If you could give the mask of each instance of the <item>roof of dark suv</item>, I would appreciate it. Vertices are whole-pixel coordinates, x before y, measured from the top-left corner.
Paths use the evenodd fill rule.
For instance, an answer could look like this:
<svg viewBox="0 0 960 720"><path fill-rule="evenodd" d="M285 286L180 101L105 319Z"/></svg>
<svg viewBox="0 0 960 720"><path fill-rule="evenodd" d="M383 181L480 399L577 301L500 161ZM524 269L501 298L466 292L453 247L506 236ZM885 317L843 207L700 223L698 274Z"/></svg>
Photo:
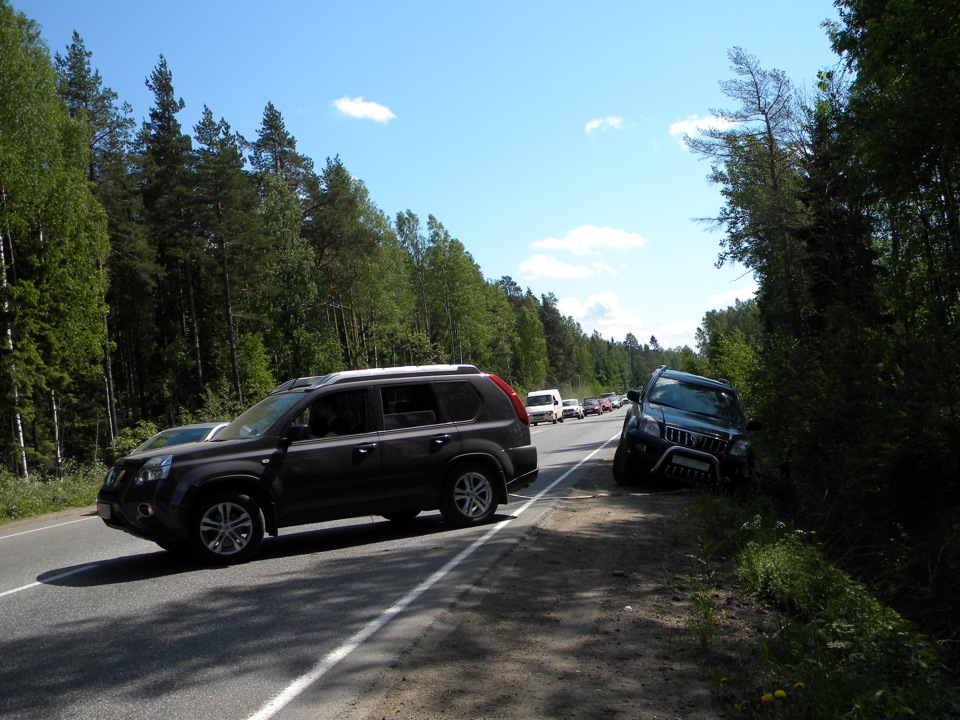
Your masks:
<svg viewBox="0 0 960 720"><path fill-rule="evenodd" d="M483 374L477 367L470 365L425 365L398 367L385 369L381 368L372 368L356 370L341 371L319 376L309 376L296 378L286 381L273 390L270 394L301 388L312 389L334 384L407 377L447 375L472 375Z"/></svg>

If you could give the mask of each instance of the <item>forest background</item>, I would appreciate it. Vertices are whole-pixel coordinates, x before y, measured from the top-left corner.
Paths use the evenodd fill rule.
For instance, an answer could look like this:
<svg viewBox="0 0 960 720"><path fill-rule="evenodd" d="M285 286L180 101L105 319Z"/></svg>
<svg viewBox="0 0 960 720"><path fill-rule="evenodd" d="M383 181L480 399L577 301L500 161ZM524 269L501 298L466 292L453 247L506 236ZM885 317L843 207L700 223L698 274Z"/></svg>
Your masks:
<svg viewBox="0 0 960 720"><path fill-rule="evenodd" d="M246 140L207 110L195 128L182 129L172 76L162 55L147 81L155 102L140 127L99 75L79 35L52 56L34 22L0 0L0 412L0 479L51 480L77 467L96 468L132 438L187 421L230 418L287 378L349 368L442 362L471 363L503 377L520 391L556 386L571 397L640 386L658 364L729 379L741 390L745 408L765 426L756 439L761 474L788 472L796 490L795 512L817 531L825 550L933 636L954 659L960 654L955 601L960 591L960 483L955 458L960 431L960 196L960 3L905 0L837 0L840 21L825 27L840 61L805 97L781 71L765 69L741 47L729 52L733 78L721 84L733 107L718 113L730 123L687 141L692 151L707 159L724 203L714 221L723 234L718 262L737 261L752 271L759 285L757 299L705 315L695 350L589 335L559 311L553 294L535 297L508 277L487 280L465 247L431 214L425 222L408 210L388 217L336 156L318 166L298 151L278 109L267 103L256 139Z"/></svg>

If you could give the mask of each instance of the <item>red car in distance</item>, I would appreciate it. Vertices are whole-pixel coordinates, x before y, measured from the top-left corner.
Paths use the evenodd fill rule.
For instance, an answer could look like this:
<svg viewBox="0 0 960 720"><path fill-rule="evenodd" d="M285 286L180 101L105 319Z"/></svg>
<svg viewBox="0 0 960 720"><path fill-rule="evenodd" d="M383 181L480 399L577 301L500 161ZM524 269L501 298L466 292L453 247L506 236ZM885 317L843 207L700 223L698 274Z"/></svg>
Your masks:
<svg viewBox="0 0 960 720"><path fill-rule="evenodd" d="M586 398L582 404L584 415L602 415L603 411L601 401L597 398Z"/></svg>

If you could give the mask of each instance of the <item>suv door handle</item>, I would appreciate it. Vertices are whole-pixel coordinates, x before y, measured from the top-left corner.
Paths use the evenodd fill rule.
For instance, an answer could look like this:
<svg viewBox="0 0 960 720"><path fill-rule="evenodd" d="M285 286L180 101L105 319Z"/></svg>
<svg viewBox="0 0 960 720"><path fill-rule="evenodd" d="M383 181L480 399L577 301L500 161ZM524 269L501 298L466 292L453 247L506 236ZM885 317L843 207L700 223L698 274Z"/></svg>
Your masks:
<svg viewBox="0 0 960 720"><path fill-rule="evenodd" d="M441 447L451 440L452 435L448 434L443 434L441 435L436 435L431 438L431 443L437 448Z"/></svg>
<svg viewBox="0 0 960 720"><path fill-rule="evenodd" d="M355 446L355 450L358 454L362 455L366 455L372 453L376 449L377 443L366 443L359 445Z"/></svg>

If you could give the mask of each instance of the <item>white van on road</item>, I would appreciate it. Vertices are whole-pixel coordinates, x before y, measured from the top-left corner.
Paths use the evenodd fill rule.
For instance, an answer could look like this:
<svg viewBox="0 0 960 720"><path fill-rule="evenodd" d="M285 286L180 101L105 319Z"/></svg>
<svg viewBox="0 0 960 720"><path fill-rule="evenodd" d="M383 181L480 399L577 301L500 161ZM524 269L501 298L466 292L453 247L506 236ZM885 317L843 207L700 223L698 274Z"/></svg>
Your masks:
<svg viewBox="0 0 960 720"><path fill-rule="evenodd" d="M529 392L525 404L531 426L542 422L550 422L554 424L558 422L563 422L562 400L558 388Z"/></svg>

